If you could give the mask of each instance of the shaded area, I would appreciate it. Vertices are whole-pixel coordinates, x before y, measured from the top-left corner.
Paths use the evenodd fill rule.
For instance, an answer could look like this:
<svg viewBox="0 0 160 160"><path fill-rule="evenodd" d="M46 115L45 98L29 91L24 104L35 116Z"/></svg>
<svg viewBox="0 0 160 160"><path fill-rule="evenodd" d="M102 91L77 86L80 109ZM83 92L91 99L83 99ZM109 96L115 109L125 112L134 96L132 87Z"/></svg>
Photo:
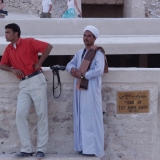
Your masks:
<svg viewBox="0 0 160 160"><path fill-rule="evenodd" d="M128 67L151 68L160 68L160 64L159 60L160 58L160 54L135 54L130 54L128 55L107 55L107 59L108 61L109 67ZM51 56L47 57L43 64L43 67L49 67L55 65L61 65L66 66L68 62L72 59L73 56L69 55L64 55L58 56L49 55ZM0 60L1 58L3 56L0 56ZM40 56L39 57L40 59Z"/></svg>
<svg viewBox="0 0 160 160"><path fill-rule="evenodd" d="M151 68L160 68L160 61L159 63L160 55L158 54L147 54L149 55L143 54L133 54L128 55L107 55L107 58L109 67L128 67ZM57 65L57 64L66 66L68 62L72 59L73 56L69 56L65 55L67 56L49 56L45 61L43 64L44 67L52 66L53 65Z"/></svg>
<svg viewBox="0 0 160 160"><path fill-rule="evenodd" d="M123 16L123 5L114 5L98 4L82 4L82 17L85 18L122 18Z"/></svg>
<svg viewBox="0 0 160 160"><path fill-rule="evenodd" d="M160 54L150 54L152 55L148 55L148 68L160 68Z"/></svg>
<svg viewBox="0 0 160 160"><path fill-rule="evenodd" d="M64 55L60 56L54 56L50 55L52 56L47 57L43 64L43 67L47 67L55 65L61 65L66 66L69 61L70 61L73 56L62 56Z"/></svg>

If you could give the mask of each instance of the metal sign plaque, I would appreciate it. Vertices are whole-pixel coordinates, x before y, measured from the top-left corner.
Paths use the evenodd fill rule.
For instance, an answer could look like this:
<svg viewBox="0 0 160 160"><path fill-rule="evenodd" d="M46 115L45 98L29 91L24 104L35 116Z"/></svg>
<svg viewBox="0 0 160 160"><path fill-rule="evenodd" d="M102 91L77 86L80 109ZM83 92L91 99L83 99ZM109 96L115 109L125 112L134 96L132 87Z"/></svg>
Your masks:
<svg viewBox="0 0 160 160"><path fill-rule="evenodd" d="M149 111L149 91L131 91L127 92L117 92L117 113L121 114L136 113L148 113Z"/></svg>

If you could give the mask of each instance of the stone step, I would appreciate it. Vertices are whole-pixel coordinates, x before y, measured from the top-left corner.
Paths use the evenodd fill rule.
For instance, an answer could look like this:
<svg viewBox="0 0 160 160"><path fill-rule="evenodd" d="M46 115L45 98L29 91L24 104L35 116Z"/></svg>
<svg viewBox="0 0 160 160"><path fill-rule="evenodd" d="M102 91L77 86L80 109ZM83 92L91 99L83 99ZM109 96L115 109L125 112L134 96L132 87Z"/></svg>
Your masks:
<svg viewBox="0 0 160 160"><path fill-rule="evenodd" d="M67 155L63 154L46 154L45 159L46 160L100 160L100 158L98 157L89 156L77 155L73 155L65 154ZM32 157L20 158L16 158L15 159L14 154L0 154L0 160L37 160L37 159L34 154L33 156Z"/></svg>
<svg viewBox="0 0 160 160"><path fill-rule="evenodd" d="M153 35L140 35L134 36L136 35L120 36L121 35L117 36L108 35L110 36L102 35L96 40L95 44L101 46L105 49L107 55L129 54L159 54L160 48L159 41L160 43L160 35L155 36ZM53 45L53 48L50 54L51 55L74 55L79 49L84 48L83 40L82 35L78 35L70 36L66 35L52 36L53 35L47 36L40 35L34 36L36 35L30 35L30 37L33 37L39 40L41 40L49 43ZM6 41L5 37L0 37L0 51L1 49L0 55L2 55L5 48L9 43L7 42ZM21 35L23 36L21 37L29 37L27 36Z"/></svg>
<svg viewBox="0 0 160 160"><path fill-rule="evenodd" d="M83 29L88 25L92 25L96 26L99 30L100 31L100 35L160 35L160 28L159 30L160 22L158 17L157 19L151 18L86 18L64 19L60 18L44 19L37 18L33 19L26 18L24 19L14 19L14 23L17 23L21 28L23 36L24 35L79 35L83 34ZM9 20L5 18L2 23L1 21L0 24L0 36L4 36L4 32L3 28L9 23L13 23L13 20Z"/></svg>
<svg viewBox="0 0 160 160"><path fill-rule="evenodd" d="M34 19L15 19L14 22L20 25L22 33L22 37L33 37L38 39L44 41L51 43L54 47L50 55L73 55L80 49L84 47L83 40L82 35L83 37L83 30L86 25L93 25L97 27L100 31L100 35L95 44L103 47L106 51L106 55L129 54L159 54L160 48L159 41L160 43L160 31L159 29L160 23L159 19L153 19L155 18L150 19L144 18L138 19L130 18L132 19L126 18L122 18L115 19L109 18L98 18L66 19L56 18L48 19L44 19L36 18ZM4 50L8 43L4 37L4 29L0 29L0 51L1 49L0 55L2 55ZM11 23L13 21L4 19L2 24L0 19L0 28L4 28L6 24Z"/></svg>

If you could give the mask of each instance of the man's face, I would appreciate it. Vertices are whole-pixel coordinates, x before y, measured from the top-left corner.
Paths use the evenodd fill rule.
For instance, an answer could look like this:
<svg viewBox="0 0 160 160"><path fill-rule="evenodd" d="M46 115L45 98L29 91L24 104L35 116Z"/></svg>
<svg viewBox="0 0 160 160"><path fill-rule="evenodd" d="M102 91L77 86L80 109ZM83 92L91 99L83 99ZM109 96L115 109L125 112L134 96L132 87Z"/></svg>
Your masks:
<svg viewBox="0 0 160 160"><path fill-rule="evenodd" d="M87 46L92 46L94 43L96 39L93 34L89 31L85 31L83 37L84 44Z"/></svg>
<svg viewBox="0 0 160 160"><path fill-rule="evenodd" d="M5 35L6 41L10 42L14 42L18 36L17 37L18 33L19 32L13 32L13 30L11 29L5 29Z"/></svg>

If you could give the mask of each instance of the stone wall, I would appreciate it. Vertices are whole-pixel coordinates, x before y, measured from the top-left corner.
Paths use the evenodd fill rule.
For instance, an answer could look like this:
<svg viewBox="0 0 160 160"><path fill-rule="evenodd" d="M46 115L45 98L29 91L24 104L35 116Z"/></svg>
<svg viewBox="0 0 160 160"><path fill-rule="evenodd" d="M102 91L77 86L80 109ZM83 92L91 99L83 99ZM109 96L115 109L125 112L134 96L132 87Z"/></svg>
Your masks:
<svg viewBox="0 0 160 160"><path fill-rule="evenodd" d="M124 0L124 4L123 17L126 18L145 18L145 8L142 0Z"/></svg>
<svg viewBox="0 0 160 160"><path fill-rule="evenodd" d="M160 85L158 81L160 78L160 69L117 69L109 68L109 73L103 76L103 83L102 87L103 103L104 126L105 132L105 151L106 155L101 159L104 160L159 160L159 152L160 146L159 139L160 135L159 110L160 101L158 101L160 94ZM72 109L73 79L66 71L60 71L60 75L62 84L62 95L58 98L53 98L52 91L52 71L43 67L45 76L48 80L48 90L49 122L49 137L47 153L60 154L75 154L73 147L73 116ZM16 105L18 90L18 86L19 80L11 73L0 70L0 83L1 81L0 90L0 154L5 153L13 153L18 152L20 148L20 143L16 128L15 119ZM149 90L150 94L150 100L149 104L150 106L149 113L127 114L118 114L116 107L117 106L116 95L118 91L135 91L139 90ZM31 135L31 140L35 152L37 130L36 127L37 117L33 106L30 111L28 119L29 121L29 127ZM56 90L57 95L60 90Z"/></svg>

